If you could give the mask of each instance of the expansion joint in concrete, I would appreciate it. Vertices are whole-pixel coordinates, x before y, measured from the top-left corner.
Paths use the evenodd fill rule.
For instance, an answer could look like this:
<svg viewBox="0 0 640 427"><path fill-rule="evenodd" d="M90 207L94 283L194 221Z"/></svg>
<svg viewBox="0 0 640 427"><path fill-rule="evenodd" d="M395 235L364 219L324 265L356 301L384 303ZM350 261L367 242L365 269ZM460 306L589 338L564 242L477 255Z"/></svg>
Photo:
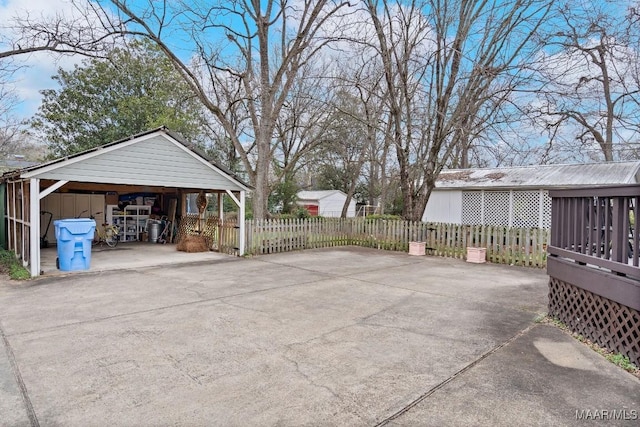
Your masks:
<svg viewBox="0 0 640 427"><path fill-rule="evenodd" d="M529 332L538 325L536 324L532 324L516 334L504 342L491 349L483 354L477 359L468 364L464 367L456 372L446 379L430 389L407 405L381 421L374 426L379 427L384 426L403 415L404 414L452 381L464 373L468 371L485 359Z"/></svg>
<svg viewBox="0 0 640 427"><path fill-rule="evenodd" d="M26 386L23 380L11 345L5 334L4 330L0 323L0 334L11 369L20 392L30 423L32 427L39 427L39 422L36 414L28 394Z"/></svg>

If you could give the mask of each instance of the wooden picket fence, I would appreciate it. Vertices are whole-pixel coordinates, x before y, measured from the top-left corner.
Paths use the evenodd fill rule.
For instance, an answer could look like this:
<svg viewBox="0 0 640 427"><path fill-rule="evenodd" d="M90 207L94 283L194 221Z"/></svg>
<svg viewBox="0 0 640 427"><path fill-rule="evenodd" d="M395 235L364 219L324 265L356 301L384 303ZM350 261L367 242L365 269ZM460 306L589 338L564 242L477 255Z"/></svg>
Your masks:
<svg viewBox="0 0 640 427"><path fill-rule="evenodd" d="M525 266L542 267L546 266L546 249L549 235L548 230L533 228L515 228L437 223L432 223L360 218L313 218L309 219L296 219L246 220L246 254L267 254L298 250L351 245L396 251L408 251L409 242L424 242L427 254L465 259L467 247L481 247L487 250L487 262Z"/></svg>
<svg viewBox="0 0 640 427"><path fill-rule="evenodd" d="M513 228L493 226L443 224L428 224L427 251L439 256L459 258L466 258L466 247L486 248L487 261L494 263L546 268L547 248L549 236L549 231L545 229L533 228Z"/></svg>
<svg viewBox="0 0 640 427"><path fill-rule="evenodd" d="M246 220L246 252L250 254L268 254L298 250L351 245L351 241L346 227L347 221L342 219L309 218L311 219L255 220Z"/></svg>

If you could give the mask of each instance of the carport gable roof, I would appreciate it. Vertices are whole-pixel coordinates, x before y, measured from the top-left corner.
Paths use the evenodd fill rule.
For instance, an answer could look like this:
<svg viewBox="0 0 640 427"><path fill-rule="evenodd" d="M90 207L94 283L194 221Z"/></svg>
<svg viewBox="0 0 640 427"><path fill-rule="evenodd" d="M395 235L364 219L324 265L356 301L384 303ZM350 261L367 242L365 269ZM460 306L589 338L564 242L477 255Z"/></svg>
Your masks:
<svg viewBox="0 0 640 427"><path fill-rule="evenodd" d="M28 168L18 171L19 177L25 179L32 178L100 183L199 189L211 190L249 191L251 187L220 166L209 160L203 153L176 134L163 127L108 144L71 156Z"/></svg>

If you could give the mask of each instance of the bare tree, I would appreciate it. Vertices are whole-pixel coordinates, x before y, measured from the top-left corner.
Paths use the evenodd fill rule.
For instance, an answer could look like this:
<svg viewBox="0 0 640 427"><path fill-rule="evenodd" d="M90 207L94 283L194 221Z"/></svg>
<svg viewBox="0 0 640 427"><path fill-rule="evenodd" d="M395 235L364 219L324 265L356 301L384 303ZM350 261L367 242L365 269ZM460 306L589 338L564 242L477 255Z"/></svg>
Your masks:
<svg viewBox="0 0 640 427"><path fill-rule="evenodd" d="M389 163L389 149L387 109L385 101L386 95L381 64L378 58L364 52L360 42L343 40L342 51L335 53L331 58L332 67L327 71L323 91L335 94L326 99L332 112L326 118L325 140L315 157L320 168L320 181L325 189L339 189L345 192L347 196L342 211L342 216L346 216L349 205L354 197L369 204L384 203L388 186L387 168ZM359 37L365 35L355 33Z"/></svg>
<svg viewBox="0 0 640 427"><path fill-rule="evenodd" d="M14 17L11 21L0 24L0 29L4 35L0 40L0 60L5 60L16 56L46 51L64 54L76 54L95 57L102 56L113 48L114 44L123 36L119 22L107 11L102 9L97 3L87 1L83 2L73 2L74 8L73 12L67 15L57 14L49 16L43 14L35 15L27 13L23 15Z"/></svg>
<svg viewBox="0 0 640 427"><path fill-rule="evenodd" d="M266 214L275 125L302 66L311 60L331 40L322 33L323 24L337 15L349 3L340 0L266 1L163 2L154 1L106 0L102 1L72 0L78 13L72 17L58 17L48 20L25 17L16 20L15 28L22 31L5 54L12 55L40 50L100 55L100 43L111 41L118 37L148 39L157 45L171 61L195 94L216 119L225 134L223 139L233 145L255 190L253 197L254 216L262 219ZM222 91L224 96L214 95Z"/></svg>
<svg viewBox="0 0 640 427"><path fill-rule="evenodd" d="M42 52L54 52L60 54L77 54L93 56L103 55L116 41L118 32L105 32L101 26L88 25L86 17L92 16L92 23L108 21L108 16L100 14L93 4L87 3L82 10L77 9L75 16L47 16L43 15L33 16L28 14L0 24L0 153L4 156L10 153L25 151L31 153L28 158L35 159L42 155L42 148L29 143L22 124L12 113L19 101L15 93L11 91L9 83L15 74L23 65L16 61L17 57Z"/></svg>
<svg viewBox="0 0 640 427"><path fill-rule="evenodd" d="M485 98L471 104L455 131L452 139L453 151L446 167L455 168L512 166L540 162L540 132L523 111L522 99L518 94L519 88L531 86L535 72L520 67L516 72L503 76L499 83L495 83Z"/></svg>
<svg viewBox="0 0 640 427"><path fill-rule="evenodd" d="M18 103L18 98L8 83L15 69L9 66L6 62L0 64L0 159L6 159L12 154L18 154L19 147L24 140L20 126L20 121L13 116L12 111Z"/></svg>
<svg viewBox="0 0 640 427"><path fill-rule="evenodd" d="M253 213L256 218L266 217L275 125L301 67L320 51L329 40L320 37L323 24L338 13L348 3L339 1L323 0L247 2L216 1L211 3L185 2L174 4L150 1L143 7L140 2L112 0L108 3L118 11L121 32L130 36L147 38L157 44L172 61L208 110L215 116L239 155L251 182L255 187L253 198ZM238 95L231 105L218 103L219 99L211 97L211 91L216 92L221 82L220 75L226 75L226 82L233 82ZM239 102L248 115L251 142L247 141L236 129L234 121L229 114ZM180 49L173 44L176 37L190 40L195 46L198 57L191 62L183 61Z"/></svg>
<svg viewBox="0 0 640 427"><path fill-rule="evenodd" d="M76 5L74 12L65 16L58 14L52 16L27 14L15 17L11 20L0 23L0 156L7 158L11 155L18 155L25 160L38 161L46 157L47 151L45 146L33 142L33 137L25 129L26 124L15 116L14 110L19 102L17 96L10 88L10 82L17 72L25 66L16 59L21 56L47 52L63 55L80 55L92 57L104 57L114 45L121 43L122 34L111 19L110 15L91 2Z"/></svg>
<svg viewBox="0 0 640 427"><path fill-rule="evenodd" d="M492 2L488 1L461 0L455 3L444 0L411 1L363 0L364 5L374 26L377 44L372 46L379 54L383 65L388 99L391 139L395 147L404 205L403 216L408 219L420 221L438 175L461 140L468 145L474 136L469 131L477 121L479 113L495 92L502 78L516 71L532 54L533 36L548 14L550 2L537 0Z"/></svg>
<svg viewBox="0 0 640 427"><path fill-rule="evenodd" d="M557 5L557 19L553 21L554 27L549 25L545 53L539 59L541 85L537 102L533 103L529 111L548 132L550 151L554 144L571 151L587 151L590 158L611 161L625 157L624 150L630 149L629 144L637 141L640 134L640 31L633 21L633 14L628 14L624 7L629 2L607 2L611 4L588 0L569 0Z"/></svg>
<svg viewBox="0 0 640 427"><path fill-rule="evenodd" d="M13 112L18 102L17 96L9 89L8 85L4 84L10 77L0 72L0 160L13 160L40 161L44 159L46 155L46 147L33 142L31 137L23 128L21 121L16 118Z"/></svg>
<svg viewBox="0 0 640 427"><path fill-rule="evenodd" d="M367 157L368 141L363 109L359 99L347 91L338 90L332 108L332 112L326 119L326 129L324 142L317 157L321 167L321 179L324 189L339 189L346 193L346 199L341 211L341 216L346 217L350 203L353 199L362 174L362 169Z"/></svg>
<svg viewBox="0 0 640 427"><path fill-rule="evenodd" d="M315 159L314 153L328 141L327 132L331 125L330 117L333 92L326 84L328 80L324 77L327 68L318 63L307 63L301 68L298 79L293 83L279 117L276 122L274 143L272 149L273 164L275 172L275 183L290 180L294 180L299 170Z"/></svg>
<svg viewBox="0 0 640 427"><path fill-rule="evenodd" d="M367 204L380 206L379 213L383 213L386 202L389 183L388 170L391 141L388 137L391 123L388 119L387 98L387 93L380 61L374 61L365 57L363 63L355 61L353 65L355 69L350 75L353 80L347 82L352 92L351 99L354 106L347 111L343 110L343 114L348 113L358 126L354 126L361 134L362 141L355 146L357 155L352 163L353 172L357 171L358 176L353 175L348 192L348 203L355 190L360 176L364 178L366 188ZM347 202L342 212L346 215Z"/></svg>
<svg viewBox="0 0 640 427"><path fill-rule="evenodd" d="M17 104L17 98L14 92L9 89L7 82L9 78L6 73L0 70L0 160L4 160L9 159L12 154L18 154L19 149L24 136L20 128L20 122L12 115L12 111Z"/></svg>

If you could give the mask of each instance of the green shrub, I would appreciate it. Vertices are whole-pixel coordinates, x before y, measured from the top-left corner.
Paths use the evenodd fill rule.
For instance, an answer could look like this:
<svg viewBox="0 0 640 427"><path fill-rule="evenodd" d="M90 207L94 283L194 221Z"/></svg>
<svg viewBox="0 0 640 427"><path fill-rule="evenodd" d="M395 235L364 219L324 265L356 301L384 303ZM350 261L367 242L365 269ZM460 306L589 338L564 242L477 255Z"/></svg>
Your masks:
<svg viewBox="0 0 640 427"><path fill-rule="evenodd" d="M10 263L15 257L14 253L10 251L4 250L0 250L0 265L4 266L10 264Z"/></svg>
<svg viewBox="0 0 640 427"><path fill-rule="evenodd" d="M12 280L27 280L31 278L31 276L30 272L21 265L19 264L13 264L10 268L10 272L9 274Z"/></svg>
<svg viewBox="0 0 640 427"><path fill-rule="evenodd" d="M308 210L302 207L298 207L293 213L297 219L306 219L311 218L311 216Z"/></svg>
<svg viewBox="0 0 640 427"><path fill-rule="evenodd" d="M367 221L368 220L403 220L402 216L397 215L387 214L373 214L375 215L370 215L366 216Z"/></svg>
<svg viewBox="0 0 640 427"><path fill-rule="evenodd" d="M22 266L21 262L16 258L15 254L11 251L4 250L0 250L0 269L3 273L8 274L11 279L16 280L27 280L31 278L30 272Z"/></svg>
<svg viewBox="0 0 640 427"><path fill-rule="evenodd" d="M272 216L273 219L280 219L284 220L293 219L297 219L297 216L293 214L289 213L290 214L277 214Z"/></svg>
<svg viewBox="0 0 640 427"><path fill-rule="evenodd" d="M272 216L273 219L285 219L283 220L292 219L307 219L311 218L311 216L307 209L302 207L298 207L298 208L294 210L290 213L285 213L277 214Z"/></svg>

